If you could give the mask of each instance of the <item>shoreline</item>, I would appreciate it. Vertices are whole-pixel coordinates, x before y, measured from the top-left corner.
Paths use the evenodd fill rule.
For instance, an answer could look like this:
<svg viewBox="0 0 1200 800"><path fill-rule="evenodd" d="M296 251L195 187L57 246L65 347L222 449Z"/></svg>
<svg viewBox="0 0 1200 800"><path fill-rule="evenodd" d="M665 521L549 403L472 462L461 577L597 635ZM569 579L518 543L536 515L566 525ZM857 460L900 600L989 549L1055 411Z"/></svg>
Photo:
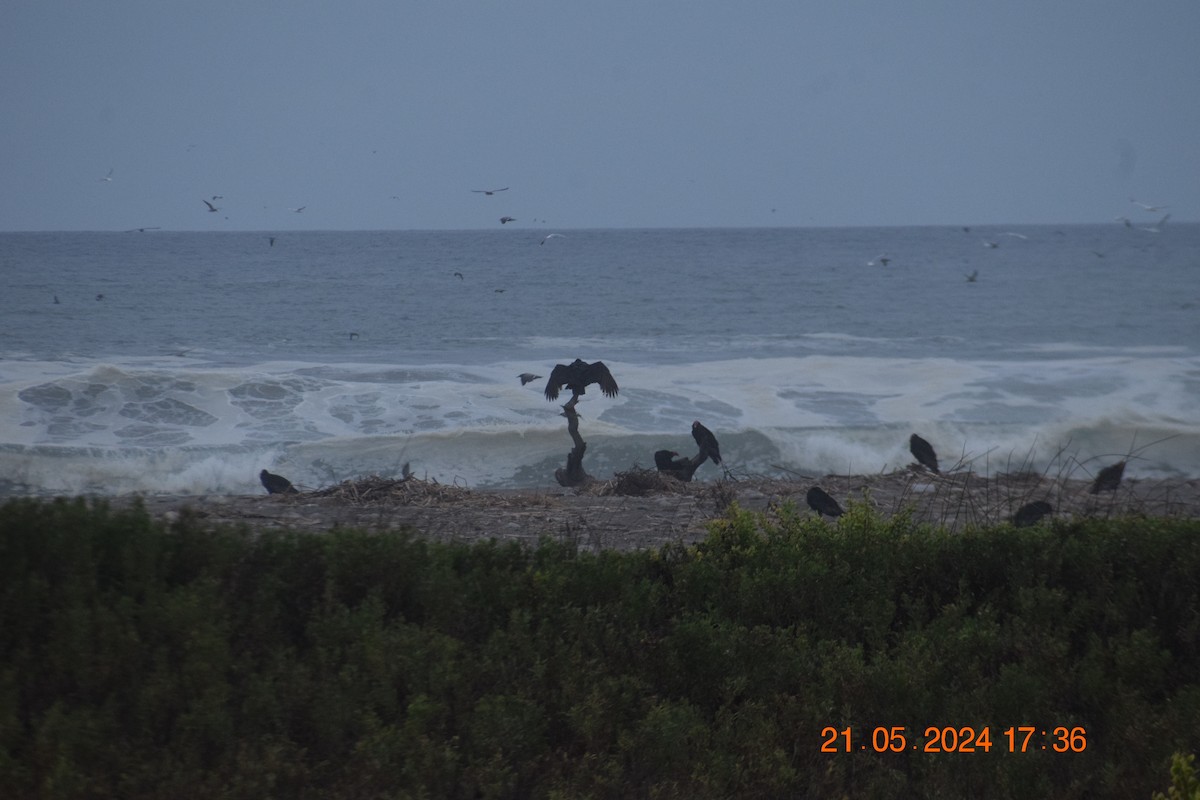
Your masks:
<svg viewBox="0 0 1200 800"><path fill-rule="evenodd" d="M774 478L757 477L711 482L682 483L650 471L635 470L576 489L472 489L416 479L396 480L371 477L291 495L130 495L90 498L119 511L141 505L154 520L174 521L184 514L213 526L244 526L253 531L283 530L318 532L341 528L381 531L408 527L428 539L469 542L490 539L535 544L544 537L573 544L582 550L632 550L699 541L707 534L707 523L722 516L731 503L750 511L772 511L790 502L800 515L813 515L804 498L810 486L819 485L844 507L865 502L885 518L907 510L916 522L939 524L952 531L1005 523L1025 503L1042 499L1054 507L1053 518L1108 517L1167 517L1200 519L1200 479L1125 480L1113 491L1090 494L1090 481L1051 478L1040 474L1010 473L987 477L968 472L933 475L917 468L875 475Z"/></svg>

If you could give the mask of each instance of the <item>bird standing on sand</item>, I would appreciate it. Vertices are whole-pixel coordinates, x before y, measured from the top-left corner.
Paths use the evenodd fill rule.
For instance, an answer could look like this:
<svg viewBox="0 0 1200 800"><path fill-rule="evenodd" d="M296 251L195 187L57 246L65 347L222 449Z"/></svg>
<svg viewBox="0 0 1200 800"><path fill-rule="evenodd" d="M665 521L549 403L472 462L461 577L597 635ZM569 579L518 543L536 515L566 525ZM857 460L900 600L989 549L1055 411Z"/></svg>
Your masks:
<svg viewBox="0 0 1200 800"><path fill-rule="evenodd" d="M1030 527L1037 524L1044 517L1053 513L1053 507L1047 502L1043 500L1028 503L1019 508L1010 520L1014 527Z"/></svg>
<svg viewBox="0 0 1200 800"><path fill-rule="evenodd" d="M914 433L910 437L909 447L910 451L919 463L934 473L940 474L936 453L930 443Z"/></svg>
<svg viewBox="0 0 1200 800"><path fill-rule="evenodd" d="M293 486L289 480L282 476L270 473L268 470L264 469L260 473L260 481L269 494L284 493L298 493L298 490Z"/></svg>
<svg viewBox="0 0 1200 800"><path fill-rule="evenodd" d="M1097 475L1088 491L1092 494L1097 494L1103 491L1116 491L1122 480L1126 462L1123 460L1101 470Z"/></svg>
<svg viewBox="0 0 1200 800"><path fill-rule="evenodd" d="M714 434L697 420L692 423L692 435L700 449L701 453L708 456L716 465L720 465L722 460L719 448L719 444Z"/></svg>
<svg viewBox="0 0 1200 800"><path fill-rule="evenodd" d="M806 495L806 500L810 508L816 512L821 516L829 516L835 518L841 516L844 512L835 499L819 487L813 486L808 491Z"/></svg>
<svg viewBox="0 0 1200 800"><path fill-rule="evenodd" d="M618 385L606 365L600 361L587 363L578 358L569 365L557 364L552 371L544 393L547 400L552 401L557 400L561 387L569 388L576 396L584 394L587 385L598 384L605 395L614 398L618 393Z"/></svg>

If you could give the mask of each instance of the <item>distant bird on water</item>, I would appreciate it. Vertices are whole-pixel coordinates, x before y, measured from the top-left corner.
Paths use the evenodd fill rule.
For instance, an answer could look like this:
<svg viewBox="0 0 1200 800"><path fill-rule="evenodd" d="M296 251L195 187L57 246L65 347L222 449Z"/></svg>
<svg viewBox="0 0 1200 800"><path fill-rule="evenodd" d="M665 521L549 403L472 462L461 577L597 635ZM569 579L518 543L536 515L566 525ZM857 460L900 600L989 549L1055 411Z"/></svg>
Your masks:
<svg viewBox="0 0 1200 800"><path fill-rule="evenodd" d="M268 470L264 469L260 472L260 481L269 494L284 493L299 493L288 479L282 476L270 473Z"/></svg>
<svg viewBox="0 0 1200 800"><path fill-rule="evenodd" d="M930 443L914 433L910 437L909 447L910 451L919 463L934 473L940 474L936 453Z"/></svg>
<svg viewBox="0 0 1200 800"><path fill-rule="evenodd" d="M470 190L474 193L482 193L487 196L491 196L498 192L507 191L509 187L504 187L496 189L476 190Z"/></svg>
<svg viewBox="0 0 1200 800"><path fill-rule="evenodd" d="M692 435L700 449L701 453L708 456L716 465L721 464L722 458L720 453L719 444L714 434L707 428L697 420L692 423Z"/></svg>
<svg viewBox="0 0 1200 800"><path fill-rule="evenodd" d="M1010 521L1016 527L1030 527L1037 524L1044 517L1053 513L1053 507L1047 502L1043 500L1028 503L1019 508Z"/></svg>
<svg viewBox="0 0 1200 800"><path fill-rule="evenodd" d="M1126 462L1123 460L1101 470L1097 475L1088 491L1092 494L1097 494L1103 491L1116 491L1122 480Z"/></svg>
<svg viewBox="0 0 1200 800"><path fill-rule="evenodd" d="M819 514L823 516L838 517L845 513L835 499L819 487L813 486L808 491L806 495L806 500L810 508Z"/></svg>
<svg viewBox="0 0 1200 800"><path fill-rule="evenodd" d="M546 399L552 401L557 399L561 388L569 388L575 396L584 394L587 385L598 384L605 395L614 398L618 393L618 385L606 365L600 361L587 363L578 358L569 365L558 364L554 367L544 392Z"/></svg>
<svg viewBox="0 0 1200 800"><path fill-rule="evenodd" d="M885 254L881 254L873 260L868 262L866 266L875 266L877 262L885 267L889 264L891 259Z"/></svg>
<svg viewBox="0 0 1200 800"><path fill-rule="evenodd" d="M57 295L53 295L53 303L56 304L60 304L60 301Z"/></svg>
<svg viewBox="0 0 1200 800"><path fill-rule="evenodd" d="M503 225L513 221L517 219L510 216L504 216L500 218L500 223Z"/></svg>
<svg viewBox="0 0 1200 800"><path fill-rule="evenodd" d="M533 381L541 378L542 376L526 372L527 373L522 373L518 376L521 382L522 387L523 386Z"/></svg>
<svg viewBox="0 0 1200 800"><path fill-rule="evenodd" d="M207 200L202 200L208 208L209 213L214 213L219 211L219 208L215 207L212 203Z"/></svg>
<svg viewBox="0 0 1200 800"><path fill-rule="evenodd" d="M277 237L271 236L269 237L268 238L269 242L269 246L274 246Z"/></svg>
<svg viewBox="0 0 1200 800"><path fill-rule="evenodd" d="M453 276L457 277L460 281L465 279L461 272L455 271L453 274Z"/></svg>

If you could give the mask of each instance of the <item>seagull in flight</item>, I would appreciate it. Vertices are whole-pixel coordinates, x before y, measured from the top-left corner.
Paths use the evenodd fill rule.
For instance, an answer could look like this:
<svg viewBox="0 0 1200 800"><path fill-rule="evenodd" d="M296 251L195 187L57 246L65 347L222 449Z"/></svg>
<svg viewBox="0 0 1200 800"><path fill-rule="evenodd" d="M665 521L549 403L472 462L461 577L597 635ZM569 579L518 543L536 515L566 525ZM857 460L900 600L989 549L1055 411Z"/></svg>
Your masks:
<svg viewBox="0 0 1200 800"><path fill-rule="evenodd" d="M502 225L516 220L517 219L510 216L504 216L500 218L500 222Z"/></svg>
<svg viewBox="0 0 1200 800"><path fill-rule="evenodd" d="M565 238L564 234L552 233L546 236L541 240L540 244L544 245L547 240L553 238Z"/></svg>
<svg viewBox="0 0 1200 800"><path fill-rule="evenodd" d="M986 248L995 249L999 247L999 244L996 242L986 240L982 243Z"/></svg>
<svg viewBox="0 0 1200 800"><path fill-rule="evenodd" d="M1143 227L1139 227L1139 229L1145 231L1153 233L1161 233L1162 228L1172 215L1168 213L1158 222L1151 226Z"/></svg>
<svg viewBox="0 0 1200 800"><path fill-rule="evenodd" d="M966 282L977 282L978 276L978 270L974 270L974 271L966 276Z"/></svg>
<svg viewBox="0 0 1200 800"><path fill-rule="evenodd" d="M877 259L868 262L866 266L875 266L877 262L885 267L888 265L891 259L885 254L881 254L875 258Z"/></svg>
<svg viewBox="0 0 1200 800"><path fill-rule="evenodd" d="M1140 202L1131 197L1130 202L1148 212L1156 213L1164 210L1170 208L1169 206L1163 206L1151 205Z"/></svg>
<svg viewBox="0 0 1200 800"><path fill-rule="evenodd" d="M300 206L302 207L294 208L290 208L291 211L295 213L301 213L304 209L305 211L306 206Z"/></svg>
<svg viewBox="0 0 1200 800"><path fill-rule="evenodd" d="M114 170L110 167L106 176L99 179L99 182L112 182L112 177Z"/></svg>
<svg viewBox="0 0 1200 800"><path fill-rule="evenodd" d="M1023 240L1027 240L1028 236L1019 233L1013 232L1006 232L1000 235L1013 237L1018 238Z"/></svg>
<svg viewBox="0 0 1200 800"><path fill-rule="evenodd" d="M491 196L498 192L507 191L510 187L504 187L496 189L474 190L470 190L474 193L482 193L486 196Z"/></svg>
<svg viewBox="0 0 1200 800"><path fill-rule="evenodd" d="M206 200L202 200L207 205L209 213L214 213L219 211L219 209L213 205L210 201Z"/></svg>

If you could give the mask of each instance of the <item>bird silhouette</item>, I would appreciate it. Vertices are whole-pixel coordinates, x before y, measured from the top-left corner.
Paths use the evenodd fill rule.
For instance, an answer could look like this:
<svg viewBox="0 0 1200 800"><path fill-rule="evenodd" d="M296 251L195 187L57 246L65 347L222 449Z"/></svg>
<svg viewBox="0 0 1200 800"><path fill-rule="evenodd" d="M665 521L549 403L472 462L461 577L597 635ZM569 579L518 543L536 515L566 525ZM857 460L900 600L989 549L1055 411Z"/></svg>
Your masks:
<svg viewBox="0 0 1200 800"><path fill-rule="evenodd" d="M806 500L810 508L822 516L839 517L845 512L833 497L819 487L813 485L806 494Z"/></svg>
<svg viewBox="0 0 1200 800"><path fill-rule="evenodd" d="M935 473L940 473L937 456L933 448L930 443L914 433L910 437L909 447L910 451L920 464Z"/></svg>
<svg viewBox="0 0 1200 800"><path fill-rule="evenodd" d="M1030 527L1037 524L1045 516L1053 513L1053 507L1047 502L1043 500L1031 502L1020 507L1010 520L1015 527Z"/></svg>
<svg viewBox="0 0 1200 800"><path fill-rule="evenodd" d="M607 397L615 397L618 393L618 385L606 365L600 361L587 363L578 358L568 365L557 364L552 371L544 393L547 400L552 401L558 398L561 387L570 388L574 395L584 395L586 386L597 383Z"/></svg>
<svg viewBox="0 0 1200 800"><path fill-rule="evenodd" d="M282 476L270 473L268 470L264 469L260 472L260 481L269 494L284 493L299 493L288 479Z"/></svg>
<svg viewBox="0 0 1200 800"><path fill-rule="evenodd" d="M697 420L692 423L692 435L700 449L701 453L708 456L716 465L721 464L722 458L720 453L719 444L714 434L707 428Z"/></svg>
<svg viewBox="0 0 1200 800"><path fill-rule="evenodd" d="M527 373L522 373L518 376L521 382L522 387L523 386L533 381L541 378L542 376L526 372Z"/></svg>
<svg viewBox="0 0 1200 800"><path fill-rule="evenodd" d="M500 218L500 223L503 225L513 221L517 219L510 216L504 216Z"/></svg>
<svg viewBox="0 0 1200 800"><path fill-rule="evenodd" d="M470 190L474 193L482 193L487 196L491 196L498 192L507 191L509 187L504 187L496 189L474 190Z"/></svg>
<svg viewBox="0 0 1200 800"><path fill-rule="evenodd" d="M1102 491L1116 491L1122 480L1126 462L1122 460L1101 470L1097 475L1088 491L1092 494L1098 494Z"/></svg>
<svg viewBox="0 0 1200 800"><path fill-rule="evenodd" d="M212 203L207 200L202 200L207 205L209 213L214 213L219 211L219 208L215 207Z"/></svg>

